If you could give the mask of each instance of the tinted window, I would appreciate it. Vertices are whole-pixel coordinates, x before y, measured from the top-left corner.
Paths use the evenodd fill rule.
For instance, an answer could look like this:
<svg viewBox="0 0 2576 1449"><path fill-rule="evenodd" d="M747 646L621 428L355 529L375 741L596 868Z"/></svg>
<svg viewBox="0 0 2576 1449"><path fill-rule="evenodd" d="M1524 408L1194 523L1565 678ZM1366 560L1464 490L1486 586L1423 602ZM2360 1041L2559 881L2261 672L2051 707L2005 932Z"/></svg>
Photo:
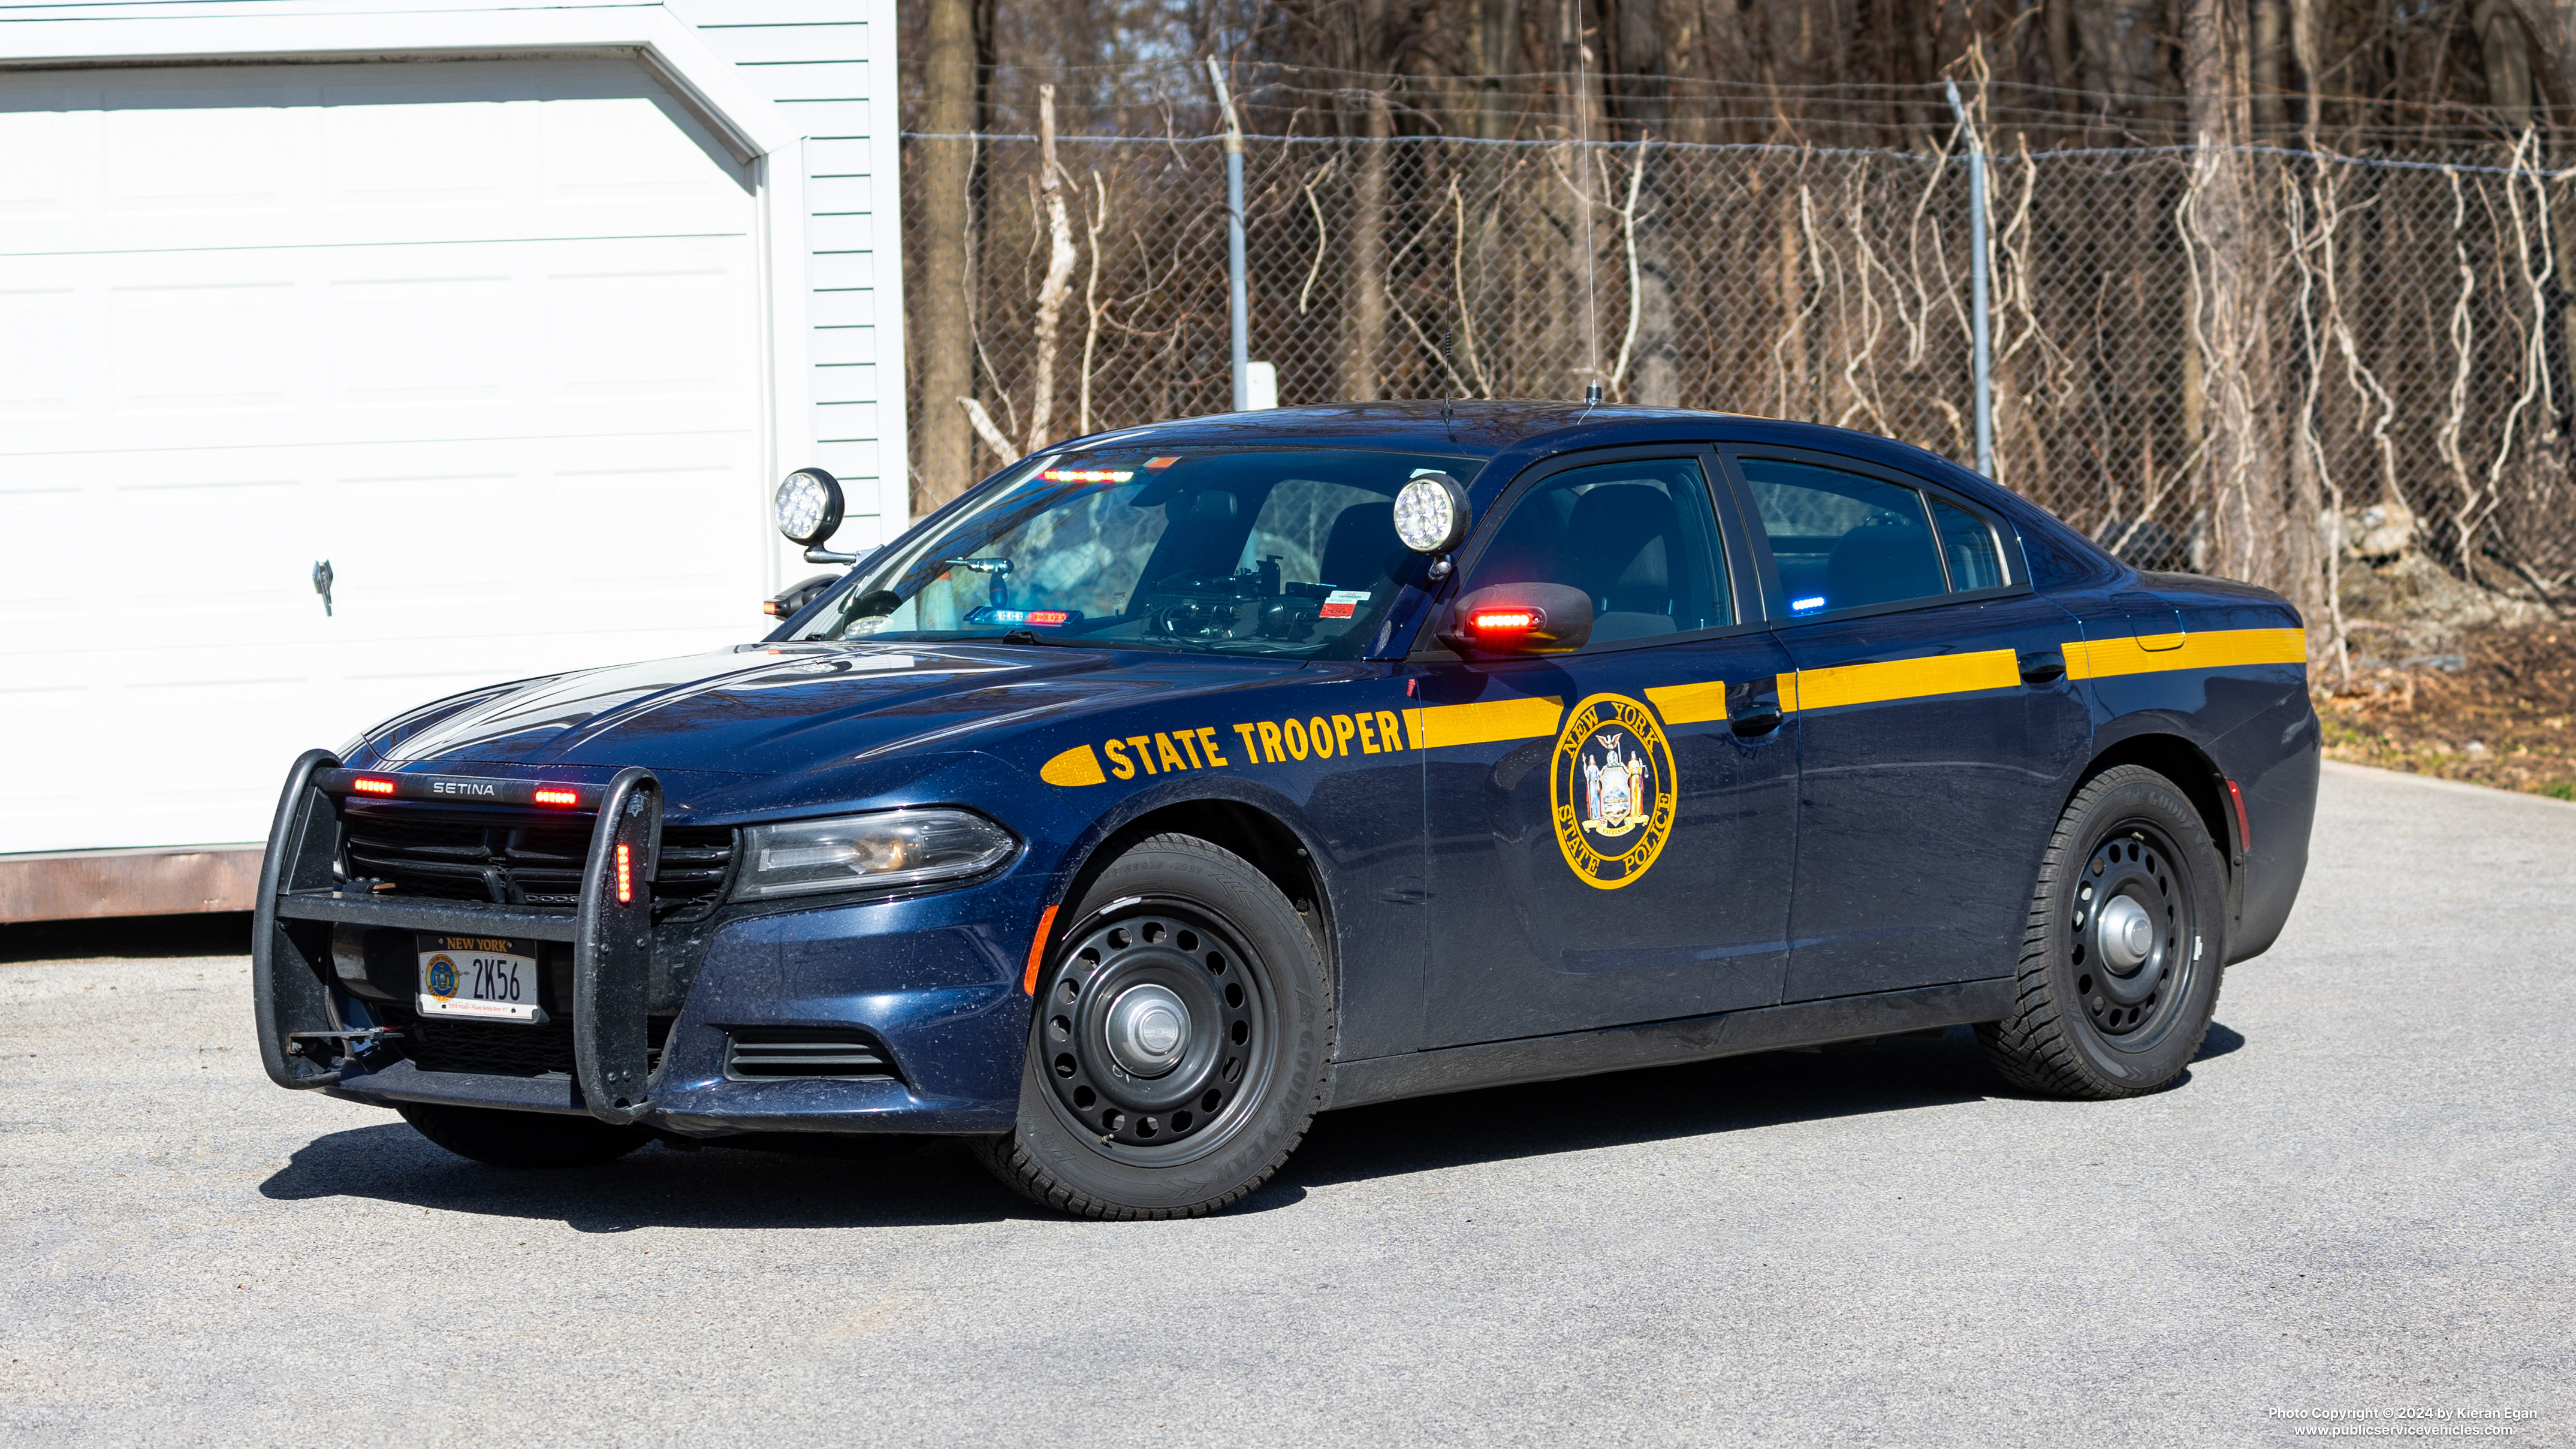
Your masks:
<svg viewBox="0 0 2576 1449"><path fill-rule="evenodd" d="M2002 587L2006 582L1993 529L1987 522L1935 496L1929 500L1953 591L1966 591Z"/></svg>
<svg viewBox="0 0 2576 1449"><path fill-rule="evenodd" d="M1803 615L1938 596L1948 591L1922 495L1915 490L1846 471L1784 460L1747 458L1740 462L1779 570L1789 613Z"/></svg>
<svg viewBox="0 0 2576 1449"><path fill-rule="evenodd" d="M1573 586L1591 596L1596 615L1592 638L1597 644L1721 626L1734 622L1709 494L1699 465L1685 459L1598 465L1555 474L1543 480L1515 502L1463 585L1468 591L1502 583L1541 582Z"/></svg>

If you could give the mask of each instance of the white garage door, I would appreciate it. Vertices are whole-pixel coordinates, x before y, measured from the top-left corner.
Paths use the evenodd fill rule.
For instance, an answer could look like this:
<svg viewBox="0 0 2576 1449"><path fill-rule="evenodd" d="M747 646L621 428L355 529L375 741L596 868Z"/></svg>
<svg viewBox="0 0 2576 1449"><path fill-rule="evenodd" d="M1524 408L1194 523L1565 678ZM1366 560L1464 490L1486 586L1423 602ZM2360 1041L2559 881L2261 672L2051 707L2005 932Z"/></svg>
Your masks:
<svg viewBox="0 0 2576 1449"><path fill-rule="evenodd" d="M742 168L629 62L605 60L56 72L0 80L0 852L258 840L291 757L407 706L476 683L756 638L767 571L754 200ZM326 559L337 577L329 615L310 575Z"/></svg>

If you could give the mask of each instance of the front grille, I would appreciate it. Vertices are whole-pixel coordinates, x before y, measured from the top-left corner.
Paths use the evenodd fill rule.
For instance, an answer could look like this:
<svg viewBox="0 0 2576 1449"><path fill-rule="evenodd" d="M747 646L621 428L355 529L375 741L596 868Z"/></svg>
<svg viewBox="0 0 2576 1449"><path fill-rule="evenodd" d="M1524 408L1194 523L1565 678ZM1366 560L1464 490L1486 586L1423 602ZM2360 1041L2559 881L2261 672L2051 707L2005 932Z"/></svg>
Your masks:
<svg viewBox="0 0 2576 1449"><path fill-rule="evenodd" d="M344 861L350 876L390 880L400 895L563 908L574 907L590 843L593 816L459 818L448 814L352 803L349 809ZM657 917L711 902L724 883L732 859L734 834L728 828L666 826L652 888Z"/></svg>
<svg viewBox="0 0 2576 1449"><path fill-rule="evenodd" d="M745 1028L728 1033L725 1073L732 1080L828 1079L902 1080L890 1057L872 1037L858 1030L829 1028Z"/></svg>
<svg viewBox="0 0 2576 1449"><path fill-rule="evenodd" d="M572 1024L568 1021L539 1024L511 1024L416 1018L403 1027L405 1052L419 1070L521 1077L576 1074L577 1067ZM648 1059L657 1063L672 1021L668 1018L648 1018Z"/></svg>

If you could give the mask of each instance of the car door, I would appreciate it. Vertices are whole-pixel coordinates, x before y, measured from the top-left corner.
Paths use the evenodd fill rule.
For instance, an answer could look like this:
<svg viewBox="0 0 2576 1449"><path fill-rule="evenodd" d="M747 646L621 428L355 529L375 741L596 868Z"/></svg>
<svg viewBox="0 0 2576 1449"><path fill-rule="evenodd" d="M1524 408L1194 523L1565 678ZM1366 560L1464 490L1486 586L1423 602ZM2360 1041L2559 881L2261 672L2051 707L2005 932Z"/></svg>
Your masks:
<svg viewBox="0 0 2576 1449"><path fill-rule="evenodd" d="M1582 454L1519 478L1481 530L1443 607L1489 584L1545 581L1580 588L1597 611L1592 641L1570 655L1469 659L1433 643L1416 651L1417 739L1425 749L1426 872L1433 903L1425 1044L1450 1046L1773 1004L1785 965L1799 727L1777 711L1777 681L1789 662L1761 619L1750 550L1720 530L1712 497L1715 454L1701 448Z"/></svg>
<svg viewBox="0 0 2576 1449"><path fill-rule="evenodd" d="M1800 725L1801 763L1797 861L1785 1002L2003 976L2014 970L2039 858L2090 742L2089 712L2061 657L2071 616L2030 589L2017 538L2005 522L1924 480L1856 460L1794 449L1728 449L1753 541L1770 580L1773 619L1797 673L1783 692Z"/></svg>

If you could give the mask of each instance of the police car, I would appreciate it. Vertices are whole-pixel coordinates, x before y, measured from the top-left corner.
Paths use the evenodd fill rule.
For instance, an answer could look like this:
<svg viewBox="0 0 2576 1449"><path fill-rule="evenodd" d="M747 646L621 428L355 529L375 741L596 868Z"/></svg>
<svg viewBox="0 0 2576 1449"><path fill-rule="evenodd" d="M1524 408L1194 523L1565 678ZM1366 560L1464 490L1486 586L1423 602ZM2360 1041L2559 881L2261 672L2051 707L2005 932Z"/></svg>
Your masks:
<svg viewBox="0 0 2576 1449"><path fill-rule="evenodd" d="M605 1161L649 1142L788 1132L963 1136L1004 1181L1049 1208L1111 1219L1197 1215L1236 1201L1277 1170L1320 1110L1967 1023L2015 1088L2092 1099L2156 1091L2184 1072L2209 1024L2223 968L2271 945L2302 880L2319 759L2299 617L2280 597L2236 582L2134 571L2014 494L1910 446L1816 426L1636 407L1362 404L1209 418L1088 437L1021 460L868 558L760 641L712 654L498 685L434 702L292 767L269 846L255 927L258 1036L276 1083L395 1109L433 1141L476 1160L516 1166ZM779 489L781 528L812 548L838 523L837 484L807 469Z"/></svg>

